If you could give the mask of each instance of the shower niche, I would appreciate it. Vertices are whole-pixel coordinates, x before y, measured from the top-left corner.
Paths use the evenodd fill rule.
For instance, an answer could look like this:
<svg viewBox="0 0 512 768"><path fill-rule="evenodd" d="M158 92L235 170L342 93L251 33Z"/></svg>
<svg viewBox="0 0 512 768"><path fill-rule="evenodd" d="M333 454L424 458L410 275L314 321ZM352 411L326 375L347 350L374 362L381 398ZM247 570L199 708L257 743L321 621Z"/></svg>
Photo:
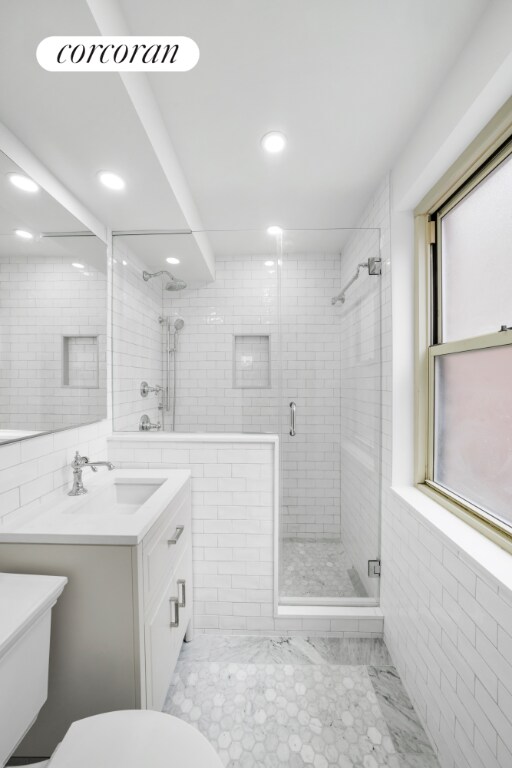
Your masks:
<svg viewBox="0 0 512 768"><path fill-rule="evenodd" d="M99 361L98 336L63 336L62 361L62 382L63 386L78 388L99 388Z"/></svg>
<svg viewBox="0 0 512 768"><path fill-rule="evenodd" d="M271 385L270 350L270 335L234 335L233 340L233 388L259 389L268 389Z"/></svg>

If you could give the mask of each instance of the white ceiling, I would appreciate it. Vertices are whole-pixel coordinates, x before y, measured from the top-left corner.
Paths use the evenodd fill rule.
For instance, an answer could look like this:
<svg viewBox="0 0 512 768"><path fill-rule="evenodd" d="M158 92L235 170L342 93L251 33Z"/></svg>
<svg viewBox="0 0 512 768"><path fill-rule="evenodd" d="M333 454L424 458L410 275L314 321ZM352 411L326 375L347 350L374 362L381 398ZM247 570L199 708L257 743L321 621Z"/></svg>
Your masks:
<svg viewBox="0 0 512 768"><path fill-rule="evenodd" d="M429 100L456 58L488 0L278 0L240 0L169 2L162 0L119 0L131 30L147 34L156 30L172 30L195 39L202 53L197 67L182 77L151 74L151 83L206 228L262 228L274 223L293 228L351 226L428 106ZM282 130L288 138L288 149L280 157L264 155L259 139L270 130Z"/></svg>
<svg viewBox="0 0 512 768"><path fill-rule="evenodd" d="M115 229L185 228L186 223L154 152L117 74L88 74L48 73L40 67L35 56L37 45L46 36L65 34L98 34L98 30L84 0L2 0L0 7L0 120L103 222ZM123 176L127 184L126 192L116 195L99 184L96 175L101 170L115 170Z"/></svg>
<svg viewBox="0 0 512 768"><path fill-rule="evenodd" d="M294 229L352 226L377 183L387 171L426 110L435 91L457 57L490 0L216 0L113 0L132 34L179 34L194 37L202 53L197 68L185 74L151 74L146 81L164 120L169 146L175 149L205 229L262 230L271 223ZM118 74L57 74L40 70L33 53L44 36L63 34L98 34L98 26L85 0L2 0L0 11L0 118L96 216L113 229L186 229L188 224L164 167L161 148L154 146ZM286 151L279 157L264 156L259 141L265 131L282 129L289 139ZM127 189L118 196L99 187L95 175L101 169L114 169L127 180ZM147 253L150 268L165 268L159 248L132 241L139 257ZM209 239L219 249L229 247L219 234ZM201 247L195 242L198 270L201 264Z"/></svg>

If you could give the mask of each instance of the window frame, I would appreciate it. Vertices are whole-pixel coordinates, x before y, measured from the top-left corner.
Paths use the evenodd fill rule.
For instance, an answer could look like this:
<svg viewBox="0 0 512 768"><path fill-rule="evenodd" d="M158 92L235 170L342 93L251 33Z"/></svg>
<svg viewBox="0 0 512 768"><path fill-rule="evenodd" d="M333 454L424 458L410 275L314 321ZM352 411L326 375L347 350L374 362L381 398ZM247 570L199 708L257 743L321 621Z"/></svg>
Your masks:
<svg viewBox="0 0 512 768"><path fill-rule="evenodd" d="M436 483L434 479L434 451L435 397L434 367L436 357L451 353L512 345L512 330L502 331L498 327L494 333L447 342L442 342L442 218L452 209L512 153L512 98L415 210L416 261L415 284L416 307L415 414L415 483L419 489L499 545L512 553L512 527L460 496ZM512 318L504 318L504 322L512 322Z"/></svg>

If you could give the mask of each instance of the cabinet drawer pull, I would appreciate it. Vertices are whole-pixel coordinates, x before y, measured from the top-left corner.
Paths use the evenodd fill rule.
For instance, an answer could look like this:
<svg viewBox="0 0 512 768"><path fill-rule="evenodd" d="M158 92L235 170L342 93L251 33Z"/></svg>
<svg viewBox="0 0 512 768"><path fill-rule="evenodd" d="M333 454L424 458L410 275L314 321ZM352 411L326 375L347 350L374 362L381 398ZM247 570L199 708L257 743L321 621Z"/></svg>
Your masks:
<svg viewBox="0 0 512 768"><path fill-rule="evenodd" d="M177 544L178 541L184 530L184 526L177 526L175 530L174 537L170 539L168 539L168 546Z"/></svg>
<svg viewBox="0 0 512 768"><path fill-rule="evenodd" d="M179 608L180 604L179 602L179 598L173 598L170 598L171 612L171 616L170 627L173 628L179 627ZM174 611L173 609L174 606Z"/></svg>
<svg viewBox="0 0 512 768"><path fill-rule="evenodd" d="M177 581L178 591L179 607L182 608L186 607L186 580L182 579Z"/></svg>

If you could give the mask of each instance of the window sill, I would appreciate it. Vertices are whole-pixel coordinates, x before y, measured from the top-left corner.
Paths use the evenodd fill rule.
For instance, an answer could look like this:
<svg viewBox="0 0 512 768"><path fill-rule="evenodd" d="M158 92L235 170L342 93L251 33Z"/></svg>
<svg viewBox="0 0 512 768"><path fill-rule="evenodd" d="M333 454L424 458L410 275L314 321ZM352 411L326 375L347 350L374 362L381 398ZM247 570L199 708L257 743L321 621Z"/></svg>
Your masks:
<svg viewBox="0 0 512 768"><path fill-rule="evenodd" d="M410 486L392 486L391 491L400 499L413 509L420 518L460 551L484 572L484 576L489 574L508 590L512 595L512 555L466 523L418 488Z"/></svg>

